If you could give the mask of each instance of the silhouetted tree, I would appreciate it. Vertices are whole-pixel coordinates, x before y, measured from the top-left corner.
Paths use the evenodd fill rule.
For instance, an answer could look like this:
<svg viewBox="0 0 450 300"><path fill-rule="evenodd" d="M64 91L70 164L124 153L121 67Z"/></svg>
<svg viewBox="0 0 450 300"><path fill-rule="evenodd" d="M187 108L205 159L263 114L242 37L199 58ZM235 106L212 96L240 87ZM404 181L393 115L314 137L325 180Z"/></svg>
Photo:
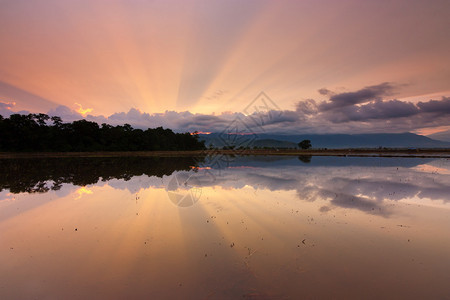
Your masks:
<svg viewBox="0 0 450 300"><path fill-rule="evenodd" d="M175 133L171 130L160 127L153 129L135 129L129 124L114 126L106 124L98 125L97 123L85 120L80 120L69 123L62 123L62 119L56 116L50 117L44 114L30 114L26 115L14 114L7 118L0 116L0 151L11 151L15 152L22 151L142 151L165 150L205 150L204 142L199 140L198 134L182 133Z"/></svg>
<svg viewBox="0 0 450 300"><path fill-rule="evenodd" d="M312 147L311 142L310 140L302 140L299 144L298 142L298 146L302 149L310 149Z"/></svg>

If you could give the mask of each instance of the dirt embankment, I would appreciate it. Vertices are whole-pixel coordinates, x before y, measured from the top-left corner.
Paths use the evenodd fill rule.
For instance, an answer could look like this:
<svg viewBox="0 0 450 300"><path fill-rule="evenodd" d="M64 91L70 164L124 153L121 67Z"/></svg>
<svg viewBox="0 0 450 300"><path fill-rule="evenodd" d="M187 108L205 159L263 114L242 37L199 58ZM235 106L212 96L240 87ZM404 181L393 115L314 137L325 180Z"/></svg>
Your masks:
<svg viewBox="0 0 450 300"><path fill-rule="evenodd" d="M214 150L190 151L145 151L123 152L33 152L11 153L0 153L0 158L29 158L52 157L157 157L155 156L166 157L195 156L218 155L278 155L301 156L359 156L400 157L439 157L450 158L450 149L311 149L307 150L291 149L247 149L225 150L212 149Z"/></svg>

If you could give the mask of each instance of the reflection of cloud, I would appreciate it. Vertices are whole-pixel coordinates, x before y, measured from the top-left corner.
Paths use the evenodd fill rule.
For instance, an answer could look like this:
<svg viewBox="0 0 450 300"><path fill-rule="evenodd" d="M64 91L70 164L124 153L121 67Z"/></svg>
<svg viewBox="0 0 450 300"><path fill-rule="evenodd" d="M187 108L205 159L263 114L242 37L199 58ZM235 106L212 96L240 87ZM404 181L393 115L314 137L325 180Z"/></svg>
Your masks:
<svg viewBox="0 0 450 300"><path fill-rule="evenodd" d="M319 211L323 213L325 213L331 210L328 206L323 206L321 207L320 207Z"/></svg>
<svg viewBox="0 0 450 300"><path fill-rule="evenodd" d="M104 183L115 189L126 190L133 194L138 192L143 189L146 189L150 187L155 188L165 188L165 184L164 184L167 180L167 176L160 177L154 176L140 175L142 176L134 176L127 181L120 179L112 179Z"/></svg>
<svg viewBox="0 0 450 300"><path fill-rule="evenodd" d="M419 165L414 168L416 171L428 173L437 174L443 174L450 175L450 170L448 169L442 168L437 166L433 166L429 164L421 164L423 165Z"/></svg>
<svg viewBox="0 0 450 300"><path fill-rule="evenodd" d="M93 191L89 189L84 186L82 187L81 187L75 191L75 194L77 194L77 197L74 199L79 199L84 195L94 194L93 193Z"/></svg>
<svg viewBox="0 0 450 300"><path fill-rule="evenodd" d="M396 201L418 197L449 202L450 178L449 174L423 173L412 167L390 167L358 166L350 165L311 167L303 165L283 165L282 169L278 168L275 161L272 166L268 165L262 168L255 169L243 168L231 168L219 170L208 170L214 175L212 180L201 173L197 174L200 187L219 186L226 188L240 189L246 186L250 186L256 189L267 189L271 191L281 190L286 191L295 191L300 200L308 201L325 200L329 201L328 210L337 207L356 209L367 213L387 217L393 212L385 204L385 200ZM441 164L449 164L444 160L439 160ZM440 167L445 170L445 165Z"/></svg>
<svg viewBox="0 0 450 300"><path fill-rule="evenodd" d="M303 201L327 201L321 212L338 208L355 209L370 214L387 217L394 212L386 205L386 201L396 201L408 199L422 199L441 200L445 203L450 203L450 197L447 193L450 189L450 172L446 172L450 167L450 161L445 159L437 159L433 161L426 159L415 159L413 165L409 159L404 159L393 166L386 164L368 164L365 160L359 166L353 159L343 159L338 165L314 164L304 164L298 161L296 157L289 160L273 160L259 157L254 159L237 160L228 168L217 169L213 167L188 171L174 171L171 176L162 177L142 175L124 179L101 180L96 185L107 185L115 189L128 190L133 194L148 188L165 188L174 176L187 177L192 176L192 180L186 189L219 186L225 189L241 189L248 187L273 191L294 191L299 199ZM84 185L75 191L78 199L93 192ZM70 184L63 184L61 190L54 192L66 194L75 188ZM437 167L440 172L423 172L423 165L431 170ZM6 198L6 189L0 197ZM388 163L393 164L393 160L385 159Z"/></svg>
<svg viewBox="0 0 450 300"><path fill-rule="evenodd" d="M335 198L330 201L330 203L336 206L347 208L357 209L364 212L371 214L375 214L385 216L387 216L391 213L385 209L381 202L377 202L372 199L360 197L355 195L339 193Z"/></svg>
<svg viewBox="0 0 450 300"><path fill-rule="evenodd" d="M286 165L281 169L267 166L259 169L231 168L220 170L209 170L217 176L215 181L208 180L202 181L206 186L218 185L228 185L238 189L246 185L273 190L296 190L309 199L313 198L312 190L319 186L323 192L330 191L349 194L360 195L376 201L391 200L398 200L418 195L422 191L448 191L450 179L446 174L424 174L413 168L398 167L371 167L345 166L341 165L337 167L311 167L303 165L291 166ZM327 195L322 193L322 197Z"/></svg>
<svg viewBox="0 0 450 300"><path fill-rule="evenodd" d="M417 196L422 199L423 198L427 198L433 200L437 200L439 199L444 201L445 202L450 202L449 192L450 190L450 186L447 184L437 184L437 186L429 187L425 187L419 190Z"/></svg>
<svg viewBox="0 0 450 300"><path fill-rule="evenodd" d="M4 190L6 191L0 191L0 201L14 201L16 196L8 191Z"/></svg>
<svg viewBox="0 0 450 300"><path fill-rule="evenodd" d="M25 192L16 194L10 192L6 190L0 192L0 204L3 201L17 201L20 206L20 210L17 209L16 206L10 205L0 209L0 222L13 217L19 214L23 214L27 211L32 210L45 204L57 199L63 198L76 192L78 188L72 184L62 184L60 189L56 190L51 190L46 193L27 193Z"/></svg>

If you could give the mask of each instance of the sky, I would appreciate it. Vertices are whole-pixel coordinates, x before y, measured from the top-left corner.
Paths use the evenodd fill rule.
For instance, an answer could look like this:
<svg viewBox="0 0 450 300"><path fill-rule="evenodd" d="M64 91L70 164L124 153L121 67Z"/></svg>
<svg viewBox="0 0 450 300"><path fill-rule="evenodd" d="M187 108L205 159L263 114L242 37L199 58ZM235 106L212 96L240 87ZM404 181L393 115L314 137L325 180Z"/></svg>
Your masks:
<svg viewBox="0 0 450 300"><path fill-rule="evenodd" d="M236 120L248 125L249 130L279 133L333 133L408 132L427 134L450 131L450 2L436 0L358 1L310 0L304 1L168 0L162 1L118 0L0 0L0 114L38 112L62 116L65 122L83 118L101 123L120 124L128 123L141 128L163 126L179 131L221 131Z"/></svg>

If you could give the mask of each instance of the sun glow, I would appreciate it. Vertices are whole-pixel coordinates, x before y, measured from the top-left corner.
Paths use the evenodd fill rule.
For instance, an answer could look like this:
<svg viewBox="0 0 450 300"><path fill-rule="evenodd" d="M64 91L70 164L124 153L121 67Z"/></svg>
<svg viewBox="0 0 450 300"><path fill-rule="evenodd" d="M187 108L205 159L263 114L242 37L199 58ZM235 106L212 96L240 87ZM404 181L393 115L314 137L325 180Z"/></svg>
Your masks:
<svg viewBox="0 0 450 300"><path fill-rule="evenodd" d="M77 103L74 104L78 107L77 108L76 111L82 115L85 116L89 113L93 111L93 109L92 108L88 108L84 109L81 104Z"/></svg>
<svg viewBox="0 0 450 300"><path fill-rule="evenodd" d="M80 188L74 193L77 194L77 195L75 199L79 199L84 195L88 195L93 194L93 191L89 189L86 187L82 187Z"/></svg>

